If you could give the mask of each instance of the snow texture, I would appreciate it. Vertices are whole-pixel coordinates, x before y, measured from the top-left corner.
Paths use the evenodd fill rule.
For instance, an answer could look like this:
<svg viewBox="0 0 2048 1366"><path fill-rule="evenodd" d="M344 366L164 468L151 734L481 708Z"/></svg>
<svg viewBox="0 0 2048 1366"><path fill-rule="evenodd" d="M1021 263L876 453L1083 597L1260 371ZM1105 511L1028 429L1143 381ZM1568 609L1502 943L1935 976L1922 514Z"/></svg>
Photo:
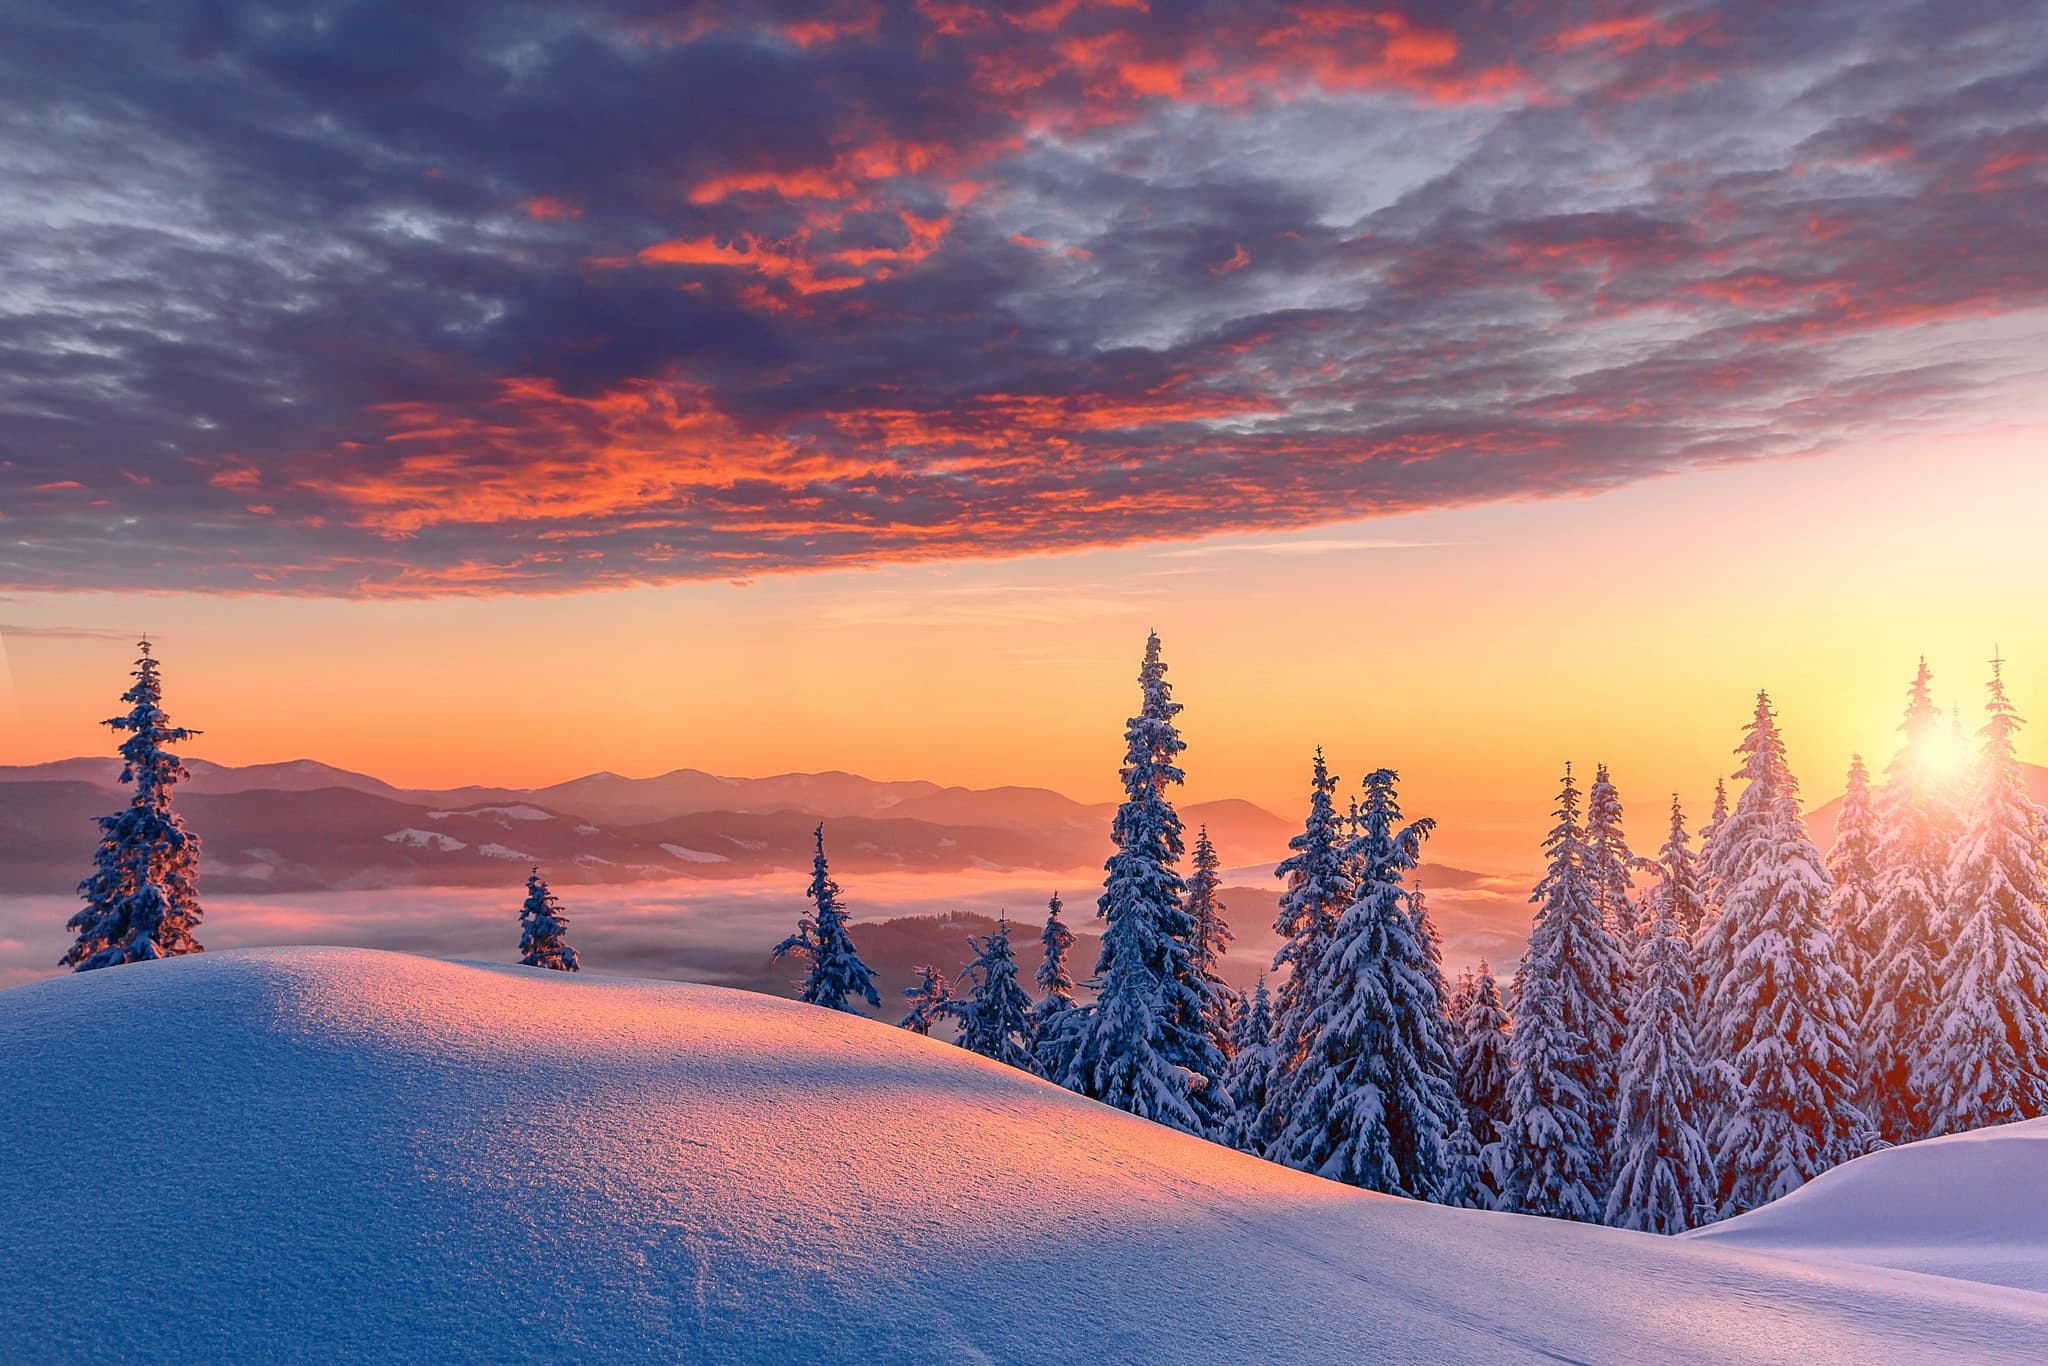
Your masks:
<svg viewBox="0 0 2048 1366"><path fill-rule="evenodd" d="M1774 1217L1809 1241L1839 1231L1900 1242L1977 1239L1974 1209L2040 1264L2048 1127L2035 1125L1879 1155L1823 1177L1793 1199L1699 1241L1426 1206L1317 1180L1123 1114L953 1047L875 1022L748 993L335 949L227 951L45 980L0 993L0 1263L10 1268L0 1358L49 1363L112 1359L265 1363L316 1359L491 1360L1286 1362L1373 1361L2038 1361L2048 1354L2048 1295L1769 1252ZM149 1153L150 1176L95 1199L77 1181L81 1154Z"/></svg>

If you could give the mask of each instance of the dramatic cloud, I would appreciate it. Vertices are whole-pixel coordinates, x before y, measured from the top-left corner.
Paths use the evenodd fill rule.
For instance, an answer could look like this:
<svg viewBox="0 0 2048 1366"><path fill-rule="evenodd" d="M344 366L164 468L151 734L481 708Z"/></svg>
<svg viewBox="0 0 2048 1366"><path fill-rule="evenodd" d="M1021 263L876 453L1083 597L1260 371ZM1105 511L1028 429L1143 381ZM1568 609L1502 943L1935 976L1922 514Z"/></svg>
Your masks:
<svg viewBox="0 0 2048 1366"><path fill-rule="evenodd" d="M0 586L400 594L536 591L1287 528L1486 499L1557 496L1711 463L1774 458L2012 410L2048 341L2048 10L2027 0L1354 4L1067 0L1007 5L332 0L276 7L247 0L0 1Z"/></svg>

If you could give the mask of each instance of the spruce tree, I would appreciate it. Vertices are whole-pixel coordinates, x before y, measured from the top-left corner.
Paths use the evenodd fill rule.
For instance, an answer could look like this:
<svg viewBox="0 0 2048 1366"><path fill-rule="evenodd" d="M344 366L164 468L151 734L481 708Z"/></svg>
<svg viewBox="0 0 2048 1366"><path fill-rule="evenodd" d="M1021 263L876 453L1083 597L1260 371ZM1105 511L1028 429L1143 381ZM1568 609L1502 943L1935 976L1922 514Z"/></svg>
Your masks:
<svg viewBox="0 0 2048 1366"><path fill-rule="evenodd" d="M1852 757L1834 841L1826 859L1833 890L1829 905L1829 923L1841 964L1859 988L1858 1019L1870 1009L1866 986L1870 965L1882 942L1882 924L1877 915L1878 832L1868 771L1860 754Z"/></svg>
<svg viewBox="0 0 2048 1366"><path fill-rule="evenodd" d="M1692 1025L1695 971L1689 938L1669 899L1659 899L1637 945L1627 1034L1621 1060L1614 1184L1607 1201L1606 1223L1650 1233L1677 1234L1706 1221L1717 1202L1711 1155L1702 1130L1704 1104L1700 1063Z"/></svg>
<svg viewBox="0 0 2048 1366"><path fill-rule="evenodd" d="M1444 1174L1436 1202L1451 1207L1473 1209L1495 1209L1495 1196L1490 1187L1482 1149L1474 1134L1469 1115L1462 1110L1458 1113L1447 1142Z"/></svg>
<svg viewBox="0 0 2048 1366"><path fill-rule="evenodd" d="M1717 837L1723 905L1699 943L1704 1006L1699 1023L1699 1044L1721 1073L1708 1137L1720 1186L1720 1214L1734 1215L1782 1196L1861 1149L1867 1122L1854 1103L1853 986L1837 960L1826 920L1830 888L1820 855L1808 839L1769 694L1761 693L1742 745L1744 788Z"/></svg>
<svg viewBox="0 0 2048 1366"><path fill-rule="evenodd" d="M131 710L103 724L129 736L118 748L123 761L119 782L133 785L136 792L122 811L99 819L100 837L91 874L77 888L85 904L66 924L76 939L60 963L77 971L202 952L195 932L204 915L198 899L200 841L186 829L172 802L174 784L188 776L182 763L168 748L202 732L172 725L162 707L162 675L149 640L142 640L132 678L136 681L121 697Z"/></svg>
<svg viewBox="0 0 2048 1366"><path fill-rule="evenodd" d="M1452 1058L1454 1085L1460 1100L1470 1115L1470 1126L1482 1151L1499 1142L1510 1117L1509 1099L1512 1071L1509 1020L1491 967L1484 959L1466 981L1470 983L1452 1019Z"/></svg>
<svg viewBox="0 0 2048 1366"><path fill-rule="evenodd" d="M1653 907L1660 911L1668 911L1689 939L1698 935L1706 918L1708 909L1704 875L1690 847L1679 797L1674 792L1671 809L1669 833L1654 866L1658 880L1651 896Z"/></svg>
<svg viewBox="0 0 2048 1366"><path fill-rule="evenodd" d="M1226 918L1227 907L1220 898L1221 884L1220 859L1204 824L1198 830L1192 856L1190 876L1187 883L1187 909L1194 924L1192 954L1195 970L1212 979L1219 979L1221 958L1234 938Z"/></svg>
<svg viewBox="0 0 2048 1366"><path fill-rule="evenodd" d="M1607 1155L1614 1126L1613 1097L1619 1023L1610 994L1619 973L1619 951L1597 908L1579 813L1580 793L1568 764L1559 795L1555 824L1546 841L1547 870L1531 898L1538 908L1525 954L1515 977L1509 1122L1503 1141L1505 1209L1583 1222L1599 1222L1604 1213L1607 1187Z"/></svg>
<svg viewBox="0 0 2048 1366"><path fill-rule="evenodd" d="M1185 886L1175 868L1183 852L1182 823L1165 791L1185 780L1176 760L1185 748L1174 719L1182 708L1172 700L1157 633L1151 634L1140 674L1142 710L1128 721L1122 778L1126 797L1116 813L1099 914L1107 922L1097 966L1098 994L1093 1008L1064 1013L1055 1046L1062 1085L1136 1114L1200 1134L1213 1133L1228 1110L1219 1080L1224 1062L1208 1031L1210 991L1193 964L1193 923L1184 905Z"/></svg>
<svg viewBox="0 0 2048 1366"><path fill-rule="evenodd" d="M2042 812L2031 803L2012 741L2022 722L2005 695L2001 661L1995 661L1976 777L1975 811L1952 865L1953 931L1937 976L1946 985L1930 1016L1912 1080L1928 1114L1930 1133L1943 1134L2048 1115L2048 891L2043 879Z"/></svg>
<svg viewBox="0 0 2048 1366"><path fill-rule="evenodd" d="M1359 834L1349 851L1358 879L1355 901L1340 915L1319 961L1309 1018L1311 1039L1300 1069L1297 1098L1273 1153L1284 1164L1350 1184L1424 1200L1433 1199L1443 1181L1447 1136L1457 1108L1444 1036L1443 1000L1425 929L1413 906L1409 880L1434 822L1424 818L1404 825L1393 771L1381 769L1367 778Z"/></svg>
<svg viewBox="0 0 2048 1366"><path fill-rule="evenodd" d="M1312 1036L1310 1018L1314 1004L1313 990L1322 957L1339 914L1350 903L1344 866L1347 845L1333 799L1339 780L1329 772L1321 748L1314 755L1309 807L1302 833L1289 840L1290 855L1276 867L1275 876L1286 883L1278 904L1275 929L1283 942L1274 959L1274 970L1287 969L1275 1009L1274 1036L1275 1058L1259 1131L1276 1137L1288 1119Z"/></svg>
<svg viewBox="0 0 2048 1366"><path fill-rule="evenodd" d="M911 1009L899 1022L899 1026L919 1035L929 1037L937 1023L952 1013L953 993L950 980L934 965L921 965L916 968L920 981L903 991Z"/></svg>
<svg viewBox="0 0 2048 1366"><path fill-rule="evenodd" d="M1233 1148L1263 1156L1275 1134L1264 1129L1267 1095L1276 1058L1271 997L1262 973L1246 1007L1234 1024L1231 1055L1224 1077L1225 1088L1233 1100L1233 1108L1220 1136L1222 1141Z"/></svg>
<svg viewBox="0 0 2048 1366"><path fill-rule="evenodd" d="M531 871L526 885L527 897L519 912L522 929L519 960L522 965L573 972L581 969L576 949L566 944L565 935L568 922L559 901L535 867Z"/></svg>
<svg viewBox="0 0 2048 1366"><path fill-rule="evenodd" d="M1715 795L1708 823L1700 829L1698 863L1705 889L1707 908L1703 923L1717 915L1719 904L1719 833L1731 814L1726 779L1720 777L1716 782Z"/></svg>
<svg viewBox="0 0 2048 1366"><path fill-rule="evenodd" d="M1945 895L1954 837L1944 778L1935 759L1941 745L1939 714L1931 696L1931 674L1923 658L1911 689L1901 730L1906 739L1890 765L1876 804L1878 832L1872 925L1877 931L1861 965L1863 976L1859 1033L1864 1108L1882 1137L1893 1143L1912 1141L1928 1134L1926 1110L1912 1083L1913 1058L1925 1039L1929 1019L1941 989L1935 974L1943 953L1935 940L1945 918Z"/></svg>
<svg viewBox="0 0 2048 1366"><path fill-rule="evenodd" d="M1587 794L1585 839L1589 863L1588 875L1596 905L1607 928L1623 947L1624 985L1628 951L1636 929L1639 912L1633 888L1636 873L1646 865L1630 849L1623 829L1624 817L1622 801L1605 764L1596 768L1596 777Z"/></svg>
<svg viewBox="0 0 2048 1366"><path fill-rule="evenodd" d="M1060 1082L1066 1077L1068 1057L1076 1036L1071 1028L1081 1017L1069 1018L1078 1008L1074 998L1075 984L1068 961L1075 937L1060 916L1064 903L1056 891L1048 901L1048 915L1041 937L1042 959L1034 980L1041 996L1034 1010L1033 1045L1035 1068L1040 1075Z"/></svg>
<svg viewBox="0 0 2048 1366"><path fill-rule="evenodd" d="M864 998L872 1008L882 1003L870 968L860 958L849 929L838 883L830 878L820 822L815 831L814 875L805 893L812 907L800 920L798 931L779 943L772 953L775 960L791 954L807 959L810 966L799 993L800 1000L829 1009L859 1014L854 1001Z"/></svg>
<svg viewBox="0 0 2048 1366"><path fill-rule="evenodd" d="M969 935L968 943L975 956L963 975L973 982L969 995L952 1003L951 1010L960 1022L959 1044L968 1050L1027 1071L1036 1071L1031 1045L1033 1031L1032 1002L1019 983L1007 919L1000 915L994 932L979 939Z"/></svg>

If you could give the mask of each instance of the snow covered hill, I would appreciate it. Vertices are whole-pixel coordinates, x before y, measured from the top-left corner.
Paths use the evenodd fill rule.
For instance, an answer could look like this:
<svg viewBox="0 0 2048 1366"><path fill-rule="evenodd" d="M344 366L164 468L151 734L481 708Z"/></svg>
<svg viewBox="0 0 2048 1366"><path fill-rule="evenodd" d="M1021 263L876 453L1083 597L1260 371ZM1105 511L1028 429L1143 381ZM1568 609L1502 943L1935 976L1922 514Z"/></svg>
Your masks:
<svg viewBox="0 0 2048 1366"><path fill-rule="evenodd" d="M1875 1153L1828 1172L1792 1195L1741 1217L1687 1236L1719 1246L1764 1248L1781 1254L1836 1261L1845 1260L2048 1292L2048 1118L1929 1140Z"/></svg>
<svg viewBox="0 0 2048 1366"><path fill-rule="evenodd" d="M0 992L0 1261L8 1279L0 1358L15 1360L581 1359L887 1361L1790 1361L2037 1360L2048 1354L2048 1295L1872 1267L1796 1261L1735 1247L1426 1207L1336 1187L1146 1124L950 1047L875 1023L739 992L324 948L219 953L50 980Z"/></svg>

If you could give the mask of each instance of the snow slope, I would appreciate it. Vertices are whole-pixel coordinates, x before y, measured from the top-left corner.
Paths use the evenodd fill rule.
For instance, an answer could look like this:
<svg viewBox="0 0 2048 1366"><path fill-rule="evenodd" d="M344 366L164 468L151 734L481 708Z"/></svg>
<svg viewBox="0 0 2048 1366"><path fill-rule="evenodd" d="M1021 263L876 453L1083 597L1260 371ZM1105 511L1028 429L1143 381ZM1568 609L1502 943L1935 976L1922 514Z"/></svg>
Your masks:
<svg viewBox="0 0 2048 1366"><path fill-rule="evenodd" d="M1790 1196L1743 1216L1686 1236L1704 1245L1763 1249L1790 1256L1863 1263L2048 1292L2048 1119L2036 1119L1912 1144L1871 1154L1832 1170Z"/></svg>
<svg viewBox="0 0 2048 1366"><path fill-rule="evenodd" d="M2024 1360L2048 1354L2048 1296L1882 1269L1802 1263L1723 1246L1421 1206L1322 1183L1119 1114L949 1046L875 1023L746 993L331 949L222 952L32 983L0 994L0 1265L7 1269L0 1358L15 1360L583 1359L877 1361L1843 1361Z"/></svg>

